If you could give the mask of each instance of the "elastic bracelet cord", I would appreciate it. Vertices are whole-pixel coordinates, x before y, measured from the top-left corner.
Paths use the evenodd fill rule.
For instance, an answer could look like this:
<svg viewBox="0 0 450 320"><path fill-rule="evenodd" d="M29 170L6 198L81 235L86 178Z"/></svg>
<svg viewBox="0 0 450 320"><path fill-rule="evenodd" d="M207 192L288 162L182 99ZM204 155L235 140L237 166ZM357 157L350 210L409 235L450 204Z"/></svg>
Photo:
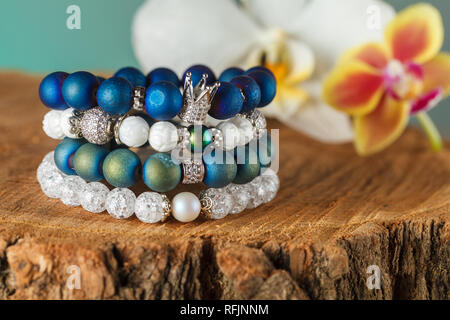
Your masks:
<svg viewBox="0 0 450 320"><path fill-rule="evenodd" d="M181 222L192 222L201 215L208 219L221 219L230 214L237 214L248 208L255 208L274 199L279 188L279 178L271 168L265 168L260 175L247 184L230 184L223 188L209 188L201 192L198 196L189 192L182 192L175 195L171 202L165 194L154 192L144 192L136 197L135 193L127 188L116 188L111 190L104 184L100 182L87 182L78 176L66 175L57 168L54 161L54 152L50 152L44 158L37 170L37 178L44 193L51 198L58 198L65 204L69 206L81 206L89 212L98 213L106 211L113 217L117 219L126 219L135 214L138 219L146 223L165 222L170 216Z"/></svg>

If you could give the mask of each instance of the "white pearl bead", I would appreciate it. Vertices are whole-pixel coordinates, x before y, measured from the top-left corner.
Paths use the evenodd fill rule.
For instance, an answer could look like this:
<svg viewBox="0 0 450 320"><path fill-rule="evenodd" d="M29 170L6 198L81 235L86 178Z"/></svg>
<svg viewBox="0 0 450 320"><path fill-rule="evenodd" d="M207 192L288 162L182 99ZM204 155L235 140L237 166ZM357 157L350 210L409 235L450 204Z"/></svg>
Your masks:
<svg viewBox="0 0 450 320"><path fill-rule="evenodd" d="M172 200L172 214L175 219L181 222L190 222L195 220L199 216L201 209L201 205L200 201L196 195L192 193L188 192L181 192L176 195Z"/></svg>
<svg viewBox="0 0 450 320"><path fill-rule="evenodd" d="M162 152L167 152L173 150L177 146L178 142L178 135L176 126L170 122L164 121L160 121L153 124L150 130L149 138L149 142L152 148L157 151Z"/></svg>
<svg viewBox="0 0 450 320"><path fill-rule="evenodd" d="M222 131L223 137L223 146L225 150L230 150L234 149L237 145L239 141L240 137L240 132L238 127L234 124L228 121L225 121L218 124L217 128Z"/></svg>
<svg viewBox="0 0 450 320"><path fill-rule="evenodd" d="M73 115L73 108L68 108L62 112L60 121L60 125L65 136L74 139L76 139L81 138L78 135L74 134L69 130L71 130L70 117L74 116Z"/></svg>
<svg viewBox="0 0 450 320"><path fill-rule="evenodd" d="M44 132L50 137L54 139L60 139L64 138L64 134L62 129L60 125L60 120L62 111L55 110L51 110L45 115L42 123Z"/></svg>
<svg viewBox="0 0 450 320"><path fill-rule="evenodd" d="M239 116L237 116L229 120L229 121L235 125L239 130L239 140L237 145L244 145L248 143L253 139L254 135L254 129L250 121L249 120Z"/></svg>
<svg viewBox="0 0 450 320"><path fill-rule="evenodd" d="M122 143L130 147L140 147L146 143L148 138L150 129L148 124L142 117L134 116L129 116L123 120L121 125L119 129L119 138Z"/></svg>

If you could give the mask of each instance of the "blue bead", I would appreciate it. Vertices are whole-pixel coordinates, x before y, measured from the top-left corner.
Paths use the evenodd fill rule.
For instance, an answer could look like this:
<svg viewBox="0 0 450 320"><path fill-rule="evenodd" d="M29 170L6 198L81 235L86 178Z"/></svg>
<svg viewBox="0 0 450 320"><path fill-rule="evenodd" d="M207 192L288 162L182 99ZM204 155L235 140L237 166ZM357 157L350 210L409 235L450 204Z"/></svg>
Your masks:
<svg viewBox="0 0 450 320"><path fill-rule="evenodd" d="M244 70L240 68L235 67L231 67L229 68L224 70L220 75L218 81L224 82L228 82L230 81L235 77L243 74L244 72Z"/></svg>
<svg viewBox="0 0 450 320"><path fill-rule="evenodd" d="M235 178L237 173L237 166L234 157L233 153L217 149L215 149L203 155L203 160L205 168L205 175L203 181L203 183L209 187L216 188L221 188L226 186L232 182Z"/></svg>
<svg viewBox="0 0 450 320"><path fill-rule="evenodd" d="M66 104L62 95L62 86L64 81L67 77L69 73L61 72L55 72L46 76L41 82L39 88L39 95L41 100L43 104L50 108L58 110L63 110L69 108Z"/></svg>
<svg viewBox="0 0 450 320"><path fill-rule="evenodd" d="M102 166L103 162L109 151L107 147L93 144L89 143L86 143L79 148L75 153L73 157L73 166L76 174L85 180L90 181L99 181L103 179L103 175Z"/></svg>
<svg viewBox="0 0 450 320"><path fill-rule="evenodd" d="M158 192L166 192L171 190L175 188L181 181L182 176L181 165L174 162L169 154L163 153L156 153L149 157L145 162L143 168L143 179L145 184L151 189Z"/></svg>
<svg viewBox="0 0 450 320"><path fill-rule="evenodd" d="M237 76L231 80L231 83L240 89L241 89L244 95L244 101L243 106L241 112L246 112L251 110L255 108L259 105L261 98L261 92L259 87L255 80L247 76Z"/></svg>
<svg viewBox="0 0 450 320"><path fill-rule="evenodd" d="M55 163L59 170L68 175L77 175L73 167L73 157L76 152L80 147L87 142L83 139L72 139L66 137L59 143L54 152L54 159Z"/></svg>
<svg viewBox="0 0 450 320"><path fill-rule="evenodd" d="M248 145L235 148L234 153L237 165L237 173L233 183L238 184L243 184L247 183L251 181L259 175L260 171L260 162L256 151Z"/></svg>
<svg viewBox="0 0 450 320"><path fill-rule="evenodd" d="M216 78L213 72L209 67L202 65L196 65L189 67L184 73L182 79L182 84L184 84L186 73L189 72L191 73L191 77L194 88L202 78L203 74L207 74L208 76L206 80L206 84L209 85L215 82Z"/></svg>
<svg viewBox="0 0 450 320"><path fill-rule="evenodd" d="M117 149L109 153L104 160L102 168L104 177L105 177L106 181L115 187L124 188L129 187L137 183L140 177L141 173L142 166L139 157L135 153L128 149L123 148Z"/></svg>
<svg viewBox="0 0 450 320"><path fill-rule="evenodd" d="M160 81L165 81L173 83L174 85L178 87L180 83L178 77L176 73L170 69L161 67L162 68L157 68L151 71L147 76L147 86Z"/></svg>
<svg viewBox="0 0 450 320"><path fill-rule="evenodd" d="M162 81L153 84L149 86L146 92L145 101L145 108L147 112L153 119L160 120L169 120L176 116L179 112L182 106L182 96L180 92L179 88L172 83L166 81Z"/></svg>
<svg viewBox="0 0 450 320"><path fill-rule="evenodd" d="M258 107L263 107L269 104L274 98L276 94L276 82L275 78L268 73L260 70L256 70L249 73L248 72L248 76L255 80L260 88L261 94L261 99Z"/></svg>
<svg viewBox="0 0 450 320"><path fill-rule="evenodd" d="M220 82L220 85L212 100L211 107L209 111L209 115L216 119L223 120L228 119L234 116L241 111L243 104L243 98L240 90L234 85L227 82Z"/></svg>
<svg viewBox="0 0 450 320"><path fill-rule="evenodd" d="M133 88L130 82L124 78L118 77L114 77L104 81L99 87L97 91L97 101L99 106L106 112L113 115L123 115L129 111L133 103Z"/></svg>
<svg viewBox="0 0 450 320"><path fill-rule="evenodd" d="M96 96L96 91L99 85L99 81L96 76L88 72L83 71L79 71L71 74L66 78L63 84L62 89L62 94L66 103L71 107L78 110L86 110L91 108L97 105Z"/></svg>
<svg viewBox="0 0 450 320"><path fill-rule="evenodd" d="M269 74L274 78L276 78L275 77L272 71L269 69L262 66L255 66L245 71L244 75L248 75L250 73L254 71L261 71L265 72Z"/></svg>
<svg viewBox="0 0 450 320"><path fill-rule="evenodd" d="M137 68L131 67L124 67L116 72L113 77L119 77L124 78L130 82L133 86L134 87L138 86L145 87L146 85L146 78L144 74L139 70Z"/></svg>

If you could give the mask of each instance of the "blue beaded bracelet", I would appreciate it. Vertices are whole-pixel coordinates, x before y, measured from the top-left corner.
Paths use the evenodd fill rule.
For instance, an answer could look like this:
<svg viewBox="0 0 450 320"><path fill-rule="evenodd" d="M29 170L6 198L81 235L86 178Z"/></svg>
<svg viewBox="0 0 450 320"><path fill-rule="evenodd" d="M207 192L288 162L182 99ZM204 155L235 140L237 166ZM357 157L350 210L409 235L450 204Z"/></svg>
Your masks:
<svg viewBox="0 0 450 320"><path fill-rule="evenodd" d="M81 71L70 74L59 72L52 73L45 77L40 84L39 93L42 102L51 109L62 110L70 107L79 111L84 111L97 106L110 115L115 116L122 116L130 112L145 111L155 120L171 120L177 115L186 122L200 124L205 121L206 113L219 120L229 119L242 112L247 112L257 107L264 107L272 101L276 93L276 81L271 71L263 67L254 67L245 71L239 68L234 67L224 70L216 82L216 77L211 69L203 65L195 65L188 68L182 75L183 93L179 90L180 82L176 73L167 68L157 68L148 73L147 77L137 69L132 67L125 67L116 72L113 77L105 80L88 72Z"/></svg>

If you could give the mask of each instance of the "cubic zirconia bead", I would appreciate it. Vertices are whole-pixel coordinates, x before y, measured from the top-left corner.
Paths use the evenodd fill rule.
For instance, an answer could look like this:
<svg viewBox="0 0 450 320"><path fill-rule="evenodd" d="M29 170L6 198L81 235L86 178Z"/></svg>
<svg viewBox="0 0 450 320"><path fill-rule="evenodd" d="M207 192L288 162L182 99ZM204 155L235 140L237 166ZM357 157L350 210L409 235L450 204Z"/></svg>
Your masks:
<svg viewBox="0 0 450 320"><path fill-rule="evenodd" d="M86 187L86 183L83 179L78 176L66 176L63 181L61 185L61 196L60 198L63 203L69 206L76 206L80 205L80 196Z"/></svg>
<svg viewBox="0 0 450 320"><path fill-rule="evenodd" d="M154 192L145 192L137 197L135 204L135 213L137 218L143 222L148 223L154 223L159 222L165 220L167 213L164 207L166 205L165 200L161 194Z"/></svg>
<svg viewBox="0 0 450 320"><path fill-rule="evenodd" d="M123 219L131 217L134 213L136 196L130 189L124 188L116 188L108 193L106 200L106 209L111 216L117 219Z"/></svg>
<svg viewBox="0 0 450 320"><path fill-rule="evenodd" d="M264 133L267 129L266 130L267 126L266 120L264 116L259 110L255 109L254 109L250 111L242 114L244 117L250 121L254 129L255 134L256 138L260 138Z"/></svg>
<svg viewBox="0 0 450 320"><path fill-rule="evenodd" d="M212 219L221 219L229 214L233 205L233 199L230 194L223 189L218 189L210 188L200 193L200 201L202 205L202 210L207 218Z"/></svg>
<svg viewBox="0 0 450 320"><path fill-rule="evenodd" d="M182 183L185 184L193 184L202 182L204 177L205 171L204 165L202 161L200 160L190 159L186 159L188 160L183 160L182 164L183 170L183 179Z"/></svg>
<svg viewBox="0 0 450 320"><path fill-rule="evenodd" d="M250 194L247 186L245 185L241 185L231 184L226 187L227 192L228 192L231 196L233 200L233 205L231 211L230 209L230 214L237 214L243 211L247 206L250 199Z"/></svg>
<svg viewBox="0 0 450 320"><path fill-rule="evenodd" d="M80 195L80 203L83 208L88 211L94 213L100 213L105 211L105 206L106 198L109 192L109 188L102 183L98 182L91 182L86 185L84 191Z"/></svg>
<svg viewBox="0 0 450 320"><path fill-rule="evenodd" d="M133 109L138 111L142 111L144 110L145 98L145 88L140 86L136 86L134 90L133 105Z"/></svg>
<svg viewBox="0 0 450 320"><path fill-rule="evenodd" d="M98 144L105 144L111 140L113 136L113 118L101 109L98 107L96 107L85 111L81 120L81 130L83 137L91 143Z"/></svg>

